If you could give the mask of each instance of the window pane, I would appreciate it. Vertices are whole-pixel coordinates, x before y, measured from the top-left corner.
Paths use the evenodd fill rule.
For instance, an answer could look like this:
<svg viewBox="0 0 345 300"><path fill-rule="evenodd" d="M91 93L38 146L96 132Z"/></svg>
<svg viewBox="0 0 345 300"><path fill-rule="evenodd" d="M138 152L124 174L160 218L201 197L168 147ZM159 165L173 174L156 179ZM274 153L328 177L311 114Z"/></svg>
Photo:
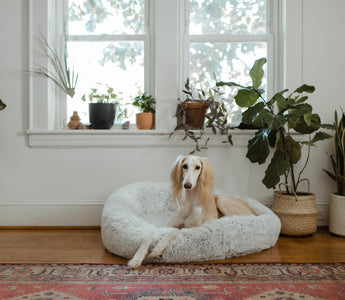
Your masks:
<svg viewBox="0 0 345 300"><path fill-rule="evenodd" d="M74 110L78 111L80 116L85 123L89 122L88 115L88 103L83 102L81 98L84 94L89 95L91 88L96 88L103 93L106 89L106 85L112 87L118 96L117 100L123 105L131 103L132 99L140 93L144 93L144 42L68 42L68 47L69 59L71 63L79 73L79 77L75 96L71 99L68 99L68 119ZM132 112L131 123L135 123L135 116L133 106L127 106ZM120 119L118 123L123 122Z"/></svg>
<svg viewBox="0 0 345 300"><path fill-rule="evenodd" d="M145 33L145 10L144 8L145 0L125 0L121 1L117 0L69 0L69 35L114 34L141 34Z"/></svg>
<svg viewBox="0 0 345 300"><path fill-rule="evenodd" d="M189 33L192 34L266 34L266 0L205 0L190 0L190 22Z"/></svg>
<svg viewBox="0 0 345 300"><path fill-rule="evenodd" d="M226 43L221 42L217 43L206 43L194 42L190 44L190 79L195 85L203 88L214 87L215 83L214 74L217 81L233 81L245 85L250 84L251 80L249 72L255 60L262 57L267 57L267 44L262 42ZM233 112L230 121L235 125L240 122L240 109L233 104L235 103L227 103ZM225 89L225 97L230 100L235 93L235 89ZM262 86L266 91L267 79L267 73L266 70Z"/></svg>

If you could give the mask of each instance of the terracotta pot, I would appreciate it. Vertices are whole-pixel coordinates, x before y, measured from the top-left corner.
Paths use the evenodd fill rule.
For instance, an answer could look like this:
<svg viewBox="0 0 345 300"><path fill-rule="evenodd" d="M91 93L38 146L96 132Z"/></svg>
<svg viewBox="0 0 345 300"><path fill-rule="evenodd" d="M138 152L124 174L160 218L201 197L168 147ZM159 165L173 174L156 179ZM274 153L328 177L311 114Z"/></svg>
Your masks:
<svg viewBox="0 0 345 300"><path fill-rule="evenodd" d="M272 207L272 211L280 218L281 224L281 234L291 236L305 236L313 234L317 231L317 217L319 212L316 206L315 195L311 193L299 193L296 195L292 195L284 193L280 191L274 191L274 198Z"/></svg>
<svg viewBox="0 0 345 300"><path fill-rule="evenodd" d="M334 234L343 237L345 237L345 196L341 196L333 193L330 196L329 217L329 231Z"/></svg>
<svg viewBox="0 0 345 300"><path fill-rule="evenodd" d="M138 129L151 129L154 127L154 123L155 115L154 113L137 113L136 116L136 125Z"/></svg>
<svg viewBox="0 0 345 300"><path fill-rule="evenodd" d="M178 104L180 105L184 105L184 110L183 108L181 115L184 111L185 113L185 123L187 128L190 129L202 129L204 126L205 117L206 111L208 107L208 104L203 102L185 102L182 104ZM181 124L182 120L182 115L178 117L178 124Z"/></svg>

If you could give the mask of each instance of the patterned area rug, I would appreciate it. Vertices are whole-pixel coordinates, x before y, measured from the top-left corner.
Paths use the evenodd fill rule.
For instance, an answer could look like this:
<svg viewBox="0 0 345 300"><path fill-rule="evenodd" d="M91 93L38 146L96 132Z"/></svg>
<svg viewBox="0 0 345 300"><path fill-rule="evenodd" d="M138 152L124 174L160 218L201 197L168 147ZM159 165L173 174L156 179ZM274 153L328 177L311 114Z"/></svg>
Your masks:
<svg viewBox="0 0 345 300"><path fill-rule="evenodd" d="M192 299L288 299L345 299L345 263L338 264L228 264L172 265L168 264L160 265L145 265L136 270L129 270L126 265L87 265L47 264L43 265L29 264L22 264L16 265L6 264L0 265L0 299L20 300L25 299L45 300L52 299L117 299L164 300L173 299L177 300Z"/></svg>

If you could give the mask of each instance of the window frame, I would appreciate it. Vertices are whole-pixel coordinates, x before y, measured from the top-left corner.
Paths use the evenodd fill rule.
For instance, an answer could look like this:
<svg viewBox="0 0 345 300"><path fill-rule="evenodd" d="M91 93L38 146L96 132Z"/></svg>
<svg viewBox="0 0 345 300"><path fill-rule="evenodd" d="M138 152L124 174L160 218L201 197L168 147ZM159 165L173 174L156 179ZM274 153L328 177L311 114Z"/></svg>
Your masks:
<svg viewBox="0 0 345 300"><path fill-rule="evenodd" d="M166 146L189 146L187 141L180 142L182 134L176 133L176 138L168 139L169 135L177 124L174 115L176 108L176 99L182 96L182 90L188 69L189 59L186 55L189 51L189 47L186 41L186 20L187 12L184 8L188 0L146 0L149 4L148 8L151 15L150 30L150 52L151 69L145 71L150 79L150 90L157 99L156 130L137 130L132 127L129 131L118 129L105 130L75 131L63 129L63 116L67 109L66 97L45 78L28 75L29 105L28 128L27 133L29 146L42 148L61 147L84 147L103 146L107 147ZM28 21L28 70L32 69L36 64L47 65L47 60L37 56L37 49L34 42L34 36L38 27L42 29L43 34L48 35L48 30L52 31L55 38L60 35L56 28L62 28L62 17L55 12L66 9L66 1L44 0L29 0ZM269 37L272 48L269 54L272 58L268 64L268 80L269 90L275 89L282 85L274 74L281 74L277 61L285 56L277 55L280 45L274 38L282 28L277 17L281 16L280 8L284 7L281 1L267 0L269 4L270 17L266 26L270 27ZM236 137L246 138L252 133L233 130L236 144ZM118 142L114 143L114 137L119 138ZM216 142L220 137L212 137ZM49 16L54 16L52 21ZM274 15L275 21L271 22ZM222 143L220 147L226 147Z"/></svg>

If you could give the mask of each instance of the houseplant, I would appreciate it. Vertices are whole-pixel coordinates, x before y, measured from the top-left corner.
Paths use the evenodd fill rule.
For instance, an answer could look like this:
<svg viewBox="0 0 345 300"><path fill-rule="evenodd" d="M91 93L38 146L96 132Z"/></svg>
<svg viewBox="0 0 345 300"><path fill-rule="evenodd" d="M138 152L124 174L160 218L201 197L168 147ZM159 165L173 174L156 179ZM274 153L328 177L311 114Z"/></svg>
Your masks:
<svg viewBox="0 0 345 300"><path fill-rule="evenodd" d="M264 73L263 67L266 62L265 58L257 59L249 73L253 84L247 87L233 82L217 82L217 86L227 86L240 88L234 98L238 106L248 108L243 112L242 119L243 123L257 127L255 134L248 142L247 157L252 163L264 164L271 153L273 154L262 181L267 188L274 188L279 183L279 191L275 191L272 209L280 218L282 223L281 233L286 235L299 236L311 234L316 231L318 211L315 202L315 195L308 191L307 193L300 191L300 183L308 180L301 177L308 163L311 148L318 141L329 138L330 135L319 130L323 126L318 114L312 112L312 106L307 103L308 98L305 94L314 92L316 87L304 84L286 96L287 89L277 92L268 102L264 97L265 91L260 87ZM307 147L307 156L303 165L297 173L298 163L302 157L302 145ZM293 132L310 136L308 141L295 138ZM285 179L280 183L281 175ZM281 191L282 186L285 191Z"/></svg>
<svg viewBox="0 0 345 300"><path fill-rule="evenodd" d="M75 94L75 91L78 80L78 74L73 67L69 67L68 60L67 43L66 45L67 37L66 26L64 26L62 42L60 46L48 42L48 41L40 31L37 39L41 53L47 57L51 68L42 66L39 66L30 72L45 77L52 81L55 84L64 92L72 98Z"/></svg>
<svg viewBox="0 0 345 300"><path fill-rule="evenodd" d="M133 99L132 105L139 108L140 112L136 114L136 125L138 129L152 129L154 126L155 115L156 103L156 99L151 95L147 95L145 91L143 94L138 96Z"/></svg>
<svg viewBox="0 0 345 300"><path fill-rule="evenodd" d="M177 125L174 130L170 135L171 137L176 131L183 130L185 135L184 135L183 140L190 139L194 142L195 146L193 150L189 153L192 154L196 151L200 151L207 148L210 137L204 138L205 129L210 129L213 134L219 133L226 136L226 143L232 144L232 137L230 132L233 128L228 124L228 113L223 100L224 100L223 94L217 86L206 90L202 89L195 89L193 85L191 85L188 77L182 92L186 95L186 99L182 101L179 99L175 116L177 117Z"/></svg>
<svg viewBox="0 0 345 300"><path fill-rule="evenodd" d="M84 101L87 101L87 96L89 101L89 112L90 128L95 129L109 129L113 126L115 117L117 111L117 119L127 115L127 109L122 110L120 102L116 100L119 97L114 93L114 89L108 85L106 85L106 92L101 92L96 88L91 88L91 92L88 96L84 94L81 99Z"/></svg>
<svg viewBox="0 0 345 300"><path fill-rule="evenodd" d="M334 117L334 128L335 132L333 140L334 142L334 155L329 156L333 170L333 173L329 171L324 170L336 183L337 189L336 193L332 193L330 196L329 215L329 231L337 235L345 237L345 169L345 115L343 111L339 121L337 112L335 112Z"/></svg>

